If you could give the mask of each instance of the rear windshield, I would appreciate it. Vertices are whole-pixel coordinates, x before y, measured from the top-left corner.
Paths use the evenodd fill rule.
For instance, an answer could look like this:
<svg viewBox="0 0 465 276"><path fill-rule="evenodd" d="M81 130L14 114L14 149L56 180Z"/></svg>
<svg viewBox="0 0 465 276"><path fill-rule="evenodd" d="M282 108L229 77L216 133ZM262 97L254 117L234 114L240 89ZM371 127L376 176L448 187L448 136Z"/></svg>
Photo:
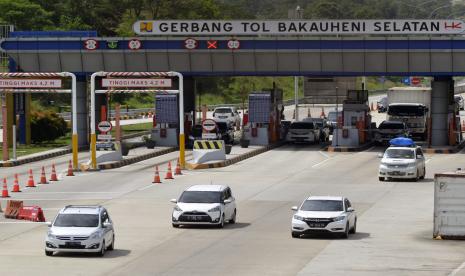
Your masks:
<svg viewBox="0 0 465 276"><path fill-rule="evenodd" d="M184 203L220 203L221 201L222 192L202 191L184 191L179 199L179 202Z"/></svg>
<svg viewBox="0 0 465 276"><path fill-rule="evenodd" d="M328 120L331 121L335 122L337 119L338 113L333 111L334 112L329 112L328 115Z"/></svg>
<svg viewBox="0 0 465 276"><path fill-rule="evenodd" d="M405 149L387 149L385 153L384 157L389 158L408 159L414 159L414 152L413 150Z"/></svg>
<svg viewBox="0 0 465 276"><path fill-rule="evenodd" d="M222 113L222 114L227 113L232 113L232 110L229 108L219 108L214 111L214 112L219 114Z"/></svg>
<svg viewBox="0 0 465 276"><path fill-rule="evenodd" d="M379 129L403 129L404 127L405 126L401 123L397 123L387 122L389 123L384 122L380 124Z"/></svg>
<svg viewBox="0 0 465 276"><path fill-rule="evenodd" d="M341 200L306 200L302 206L301 209L303 211L343 211L343 205Z"/></svg>
<svg viewBox="0 0 465 276"><path fill-rule="evenodd" d="M54 226L61 227L97 227L99 224L99 216L96 214L59 214L56 219L54 223Z"/></svg>
<svg viewBox="0 0 465 276"><path fill-rule="evenodd" d="M303 122L294 122L296 123L292 123L290 127L292 129L313 129L314 127L313 123Z"/></svg>

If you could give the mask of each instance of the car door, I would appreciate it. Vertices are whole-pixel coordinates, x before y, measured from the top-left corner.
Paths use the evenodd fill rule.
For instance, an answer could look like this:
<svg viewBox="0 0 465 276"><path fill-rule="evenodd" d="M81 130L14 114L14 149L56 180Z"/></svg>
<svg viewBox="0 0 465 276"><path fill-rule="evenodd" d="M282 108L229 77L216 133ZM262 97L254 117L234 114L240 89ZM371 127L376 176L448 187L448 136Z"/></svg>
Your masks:
<svg viewBox="0 0 465 276"><path fill-rule="evenodd" d="M234 210L231 210L233 205L232 202L230 203L225 203L225 219L228 220L231 218L233 211ZM229 200L233 200L231 198L231 193L230 188L226 188L224 191L224 198Z"/></svg>
<svg viewBox="0 0 465 276"><path fill-rule="evenodd" d="M108 215L108 212L104 209L101 214L101 222L104 233L104 238L105 244L106 246L110 245L112 241L113 231L112 226L104 228L103 229L103 224L106 223L111 223L110 219Z"/></svg>
<svg viewBox="0 0 465 276"><path fill-rule="evenodd" d="M346 214L348 218L349 226L349 227L353 227L354 223L354 216L353 212L348 212L348 208L352 206L351 205L348 199L346 197L344 200L344 205Z"/></svg>
<svg viewBox="0 0 465 276"><path fill-rule="evenodd" d="M416 158L417 167L418 171L422 173L423 175L425 172L425 159L422 150L419 148L416 149L416 154L415 158Z"/></svg>

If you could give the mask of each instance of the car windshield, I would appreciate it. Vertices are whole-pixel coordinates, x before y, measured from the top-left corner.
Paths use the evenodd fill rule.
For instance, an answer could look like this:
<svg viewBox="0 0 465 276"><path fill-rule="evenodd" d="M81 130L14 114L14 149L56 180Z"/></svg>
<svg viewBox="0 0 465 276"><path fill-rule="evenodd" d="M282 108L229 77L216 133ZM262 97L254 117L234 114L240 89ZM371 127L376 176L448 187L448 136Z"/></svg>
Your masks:
<svg viewBox="0 0 465 276"><path fill-rule="evenodd" d="M341 200L306 200L302 206L301 209L303 211L329 211L327 212L336 211L343 211L343 204Z"/></svg>
<svg viewBox="0 0 465 276"><path fill-rule="evenodd" d="M385 122L384 122L380 124L379 129L403 129L404 127L402 123Z"/></svg>
<svg viewBox="0 0 465 276"><path fill-rule="evenodd" d="M387 149L385 153L384 157L388 158L407 159L414 159L414 151L409 149Z"/></svg>
<svg viewBox="0 0 465 276"><path fill-rule="evenodd" d="M206 191L184 191L179 199L179 202L186 203L220 203L221 201L221 197L222 193L220 192Z"/></svg>
<svg viewBox="0 0 465 276"><path fill-rule="evenodd" d="M291 124L290 128L293 129L313 129L314 127L313 123L307 122L295 122Z"/></svg>
<svg viewBox="0 0 465 276"><path fill-rule="evenodd" d="M99 216L96 214L59 214L56 219L54 223L54 226L61 227L97 227L99 224Z"/></svg>
<svg viewBox="0 0 465 276"><path fill-rule="evenodd" d="M232 113L232 110L229 108L219 108L215 110L214 113L222 114L227 113Z"/></svg>
<svg viewBox="0 0 465 276"><path fill-rule="evenodd" d="M424 106L408 105L390 105L388 108L388 115L401 116L424 116L425 114L425 110Z"/></svg>
<svg viewBox="0 0 465 276"><path fill-rule="evenodd" d="M337 121L338 112L332 111L328 113L328 120L333 122Z"/></svg>

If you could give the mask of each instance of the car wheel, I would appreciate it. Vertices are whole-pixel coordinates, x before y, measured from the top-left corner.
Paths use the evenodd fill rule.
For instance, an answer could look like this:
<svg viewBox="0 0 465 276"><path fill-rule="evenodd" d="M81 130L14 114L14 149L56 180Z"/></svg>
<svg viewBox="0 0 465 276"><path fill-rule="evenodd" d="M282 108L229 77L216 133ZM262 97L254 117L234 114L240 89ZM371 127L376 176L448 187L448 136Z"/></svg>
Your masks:
<svg viewBox="0 0 465 276"><path fill-rule="evenodd" d="M99 251L98 256L103 257L105 254L106 244L105 246L105 242L103 239L102 244L102 246L100 252Z"/></svg>
<svg viewBox="0 0 465 276"><path fill-rule="evenodd" d="M174 228L179 228L180 225L176 224L173 223L172 226Z"/></svg>
<svg viewBox="0 0 465 276"><path fill-rule="evenodd" d="M225 217L223 212L223 214L221 220L218 226L218 228L223 228L224 227L224 223Z"/></svg>
<svg viewBox="0 0 465 276"><path fill-rule="evenodd" d="M51 251L45 250L45 255L48 256L53 256L53 251Z"/></svg>
<svg viewBox="0 0 465 276"><path fill-rule="evenodd" d="M115 240L115 236L113 234L112 242L108 248L109 251L113 251L114 249Z"/></svg>
<svg viewBox="0 0 465 276"><path fill-rule="evenodd" d="M297 232L292 231L291 234L292 238L300 238L301 234Z"/></svg>
<svg viewBox="0 0 465 276"><path fill-rule="evenodd" d="M345 231L342 236L343 239L347 239L349 236L349 226L350 228L348 221L345 228Z"/></svg>
<svg viewBox="0 0 465 276"><path fill-rule="evenodd" d="M426 168L424 168L423 171L423 173L421 177L419 178L421 179L425 179L426 173Z"/></svg>
<svg viewBox="0 0 465 276"><path fill-rule="evenodd" d="M351 234L355 234L356 232L357 219L355 219L353 228L348 232Z"/></svg>
<svg viewBox="0 0 465 276"><path fill-rule="evenodd" d="M379 177L379 181L385 181L385 178L383 177Z"/></svg>
<svg viewBox="0 0 465 276"><path fill-rule="evenodd" d="M235 224L236 223L236 219L237 213L235 208L234 213L232 217L229 221L230 224Z"/></svg>

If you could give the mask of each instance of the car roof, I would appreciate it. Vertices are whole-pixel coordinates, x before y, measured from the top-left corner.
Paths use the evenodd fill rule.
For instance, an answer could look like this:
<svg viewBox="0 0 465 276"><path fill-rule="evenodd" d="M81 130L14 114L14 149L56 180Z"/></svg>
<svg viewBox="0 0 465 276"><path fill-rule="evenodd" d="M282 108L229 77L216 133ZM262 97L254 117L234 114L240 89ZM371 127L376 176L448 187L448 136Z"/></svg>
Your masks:
<svg viewBox="0 0 465 276"><path fill-rule="evenodd" d="M420 146L408 147L394 146L390 146L386 149L407 149L414 150L418 148L422 148Z"/></svg>
<svg viewBox="0 0 465 276"><path fill-rule="evenodd" d="M393 103L388 106L424 106L424 104L418 103Z"/></svg>
<svg viewBox="0 0 465 276"><path fill-rule="evenodd" d="M101 210L103 207L99 205L71 205L67 206L60 211L61 214L99 214Z"/></svg>
<svg viewBox="0 0 465 276"><path fill-rule="evenodd" d="M308 200L330 200L341 201L345 198L344 197L338 196L311 196L306 199Z"/></svg>
<svg viewBox="0 0 465 276"><path fill-rule="evenodd" d="M222 191L226 189L227 187L228 186L220 185L213 185L209 184L211 185L195 185L190 187L185 191Z"/></svg>

